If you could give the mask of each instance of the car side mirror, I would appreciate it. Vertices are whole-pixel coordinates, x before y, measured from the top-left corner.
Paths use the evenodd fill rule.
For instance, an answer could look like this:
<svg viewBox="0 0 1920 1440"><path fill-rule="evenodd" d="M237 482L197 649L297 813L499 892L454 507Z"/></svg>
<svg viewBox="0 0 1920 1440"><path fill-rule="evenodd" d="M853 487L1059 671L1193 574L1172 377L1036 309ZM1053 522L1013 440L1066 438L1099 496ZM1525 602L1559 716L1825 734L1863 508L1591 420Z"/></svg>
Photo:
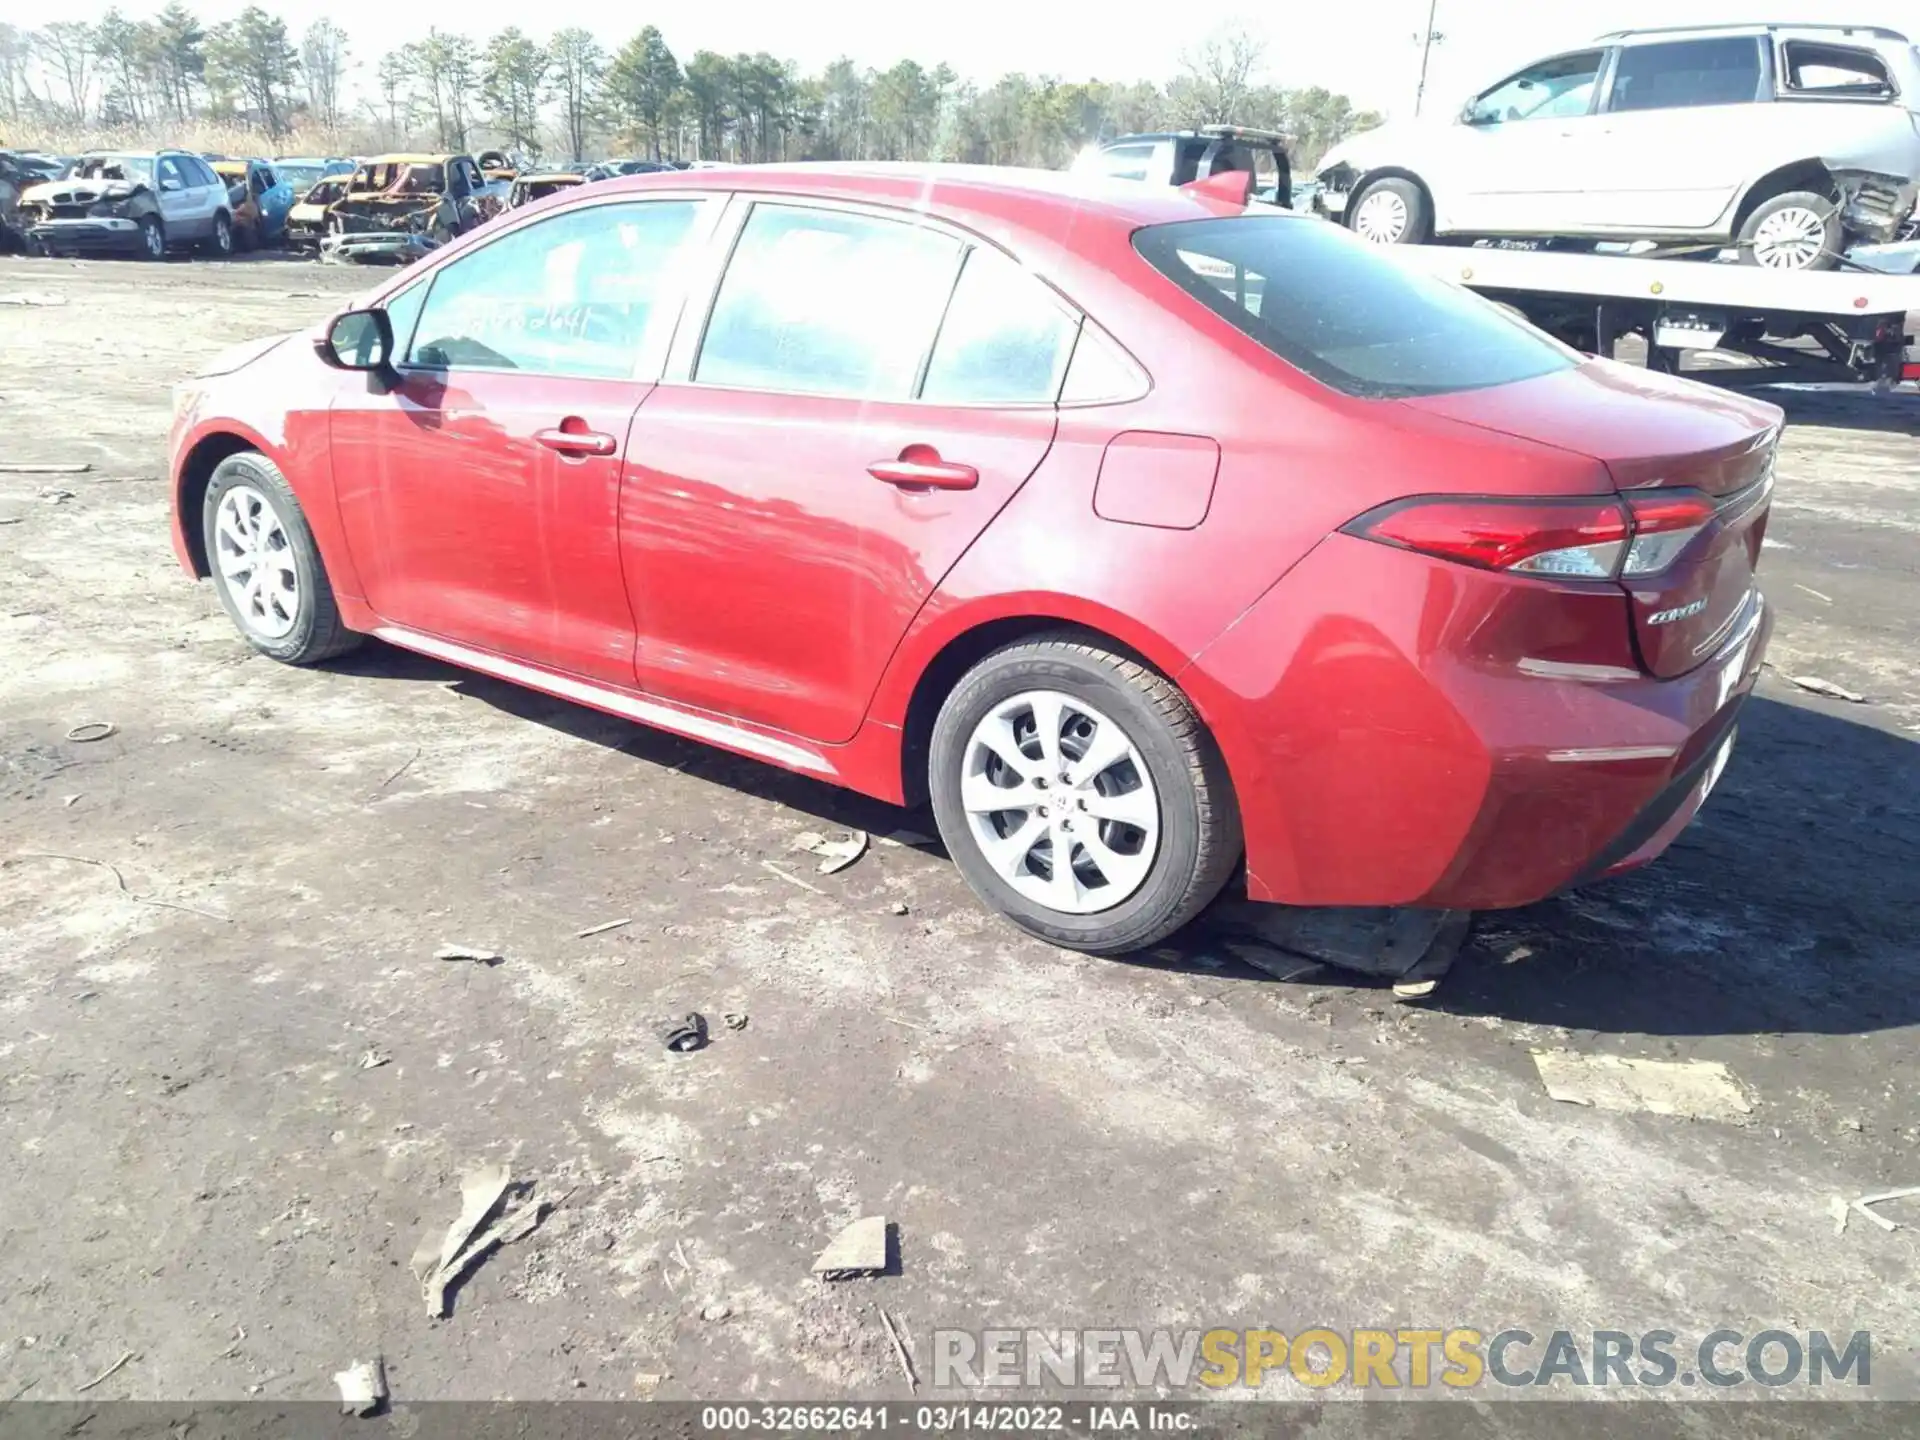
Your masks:
<svg viewBox="0 0 1920 1440"><path fill-rule="evenodd" d="M331 319L324 334L315 341L316 354L327 365L341 370L386 373L392 370L394 338L390 317L383 308L345 311Z"/></svg>
<svg viewBox="0 0 1920 1440"><path fill-rule="evenodd" d="M171 178L163 178L160 182L160 189L165 192L176 192L182 189L182 184L179 180Z"/></svg>

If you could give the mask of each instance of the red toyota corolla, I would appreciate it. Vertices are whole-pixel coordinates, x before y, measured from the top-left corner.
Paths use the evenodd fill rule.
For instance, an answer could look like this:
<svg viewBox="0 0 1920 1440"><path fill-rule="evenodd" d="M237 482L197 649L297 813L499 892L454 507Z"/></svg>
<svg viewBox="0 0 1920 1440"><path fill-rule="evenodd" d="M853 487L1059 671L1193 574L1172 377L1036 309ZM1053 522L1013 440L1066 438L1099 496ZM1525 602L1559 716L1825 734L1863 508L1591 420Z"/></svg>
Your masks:
<svg viewBox="0 0 1920 1440"><path fill-rule="evenodd" d="M930 799L946 846L979 896L1030 932L1078 950L1119 953L1165 937L1209 903L1244 857L1250 896L1295 905L1514 907L1654 858L1689 821L1721 770L1771 626L1755 580L1781 417L1772 406L1572 353L1471 295L1414 275L1333 225L1193 193L972 168L755 167L638 177L575 190L504 217L418 264L309 336L255 343L181 387L172 442L176 549L262 653L298 665L335 657L367 635L897 802Z"/></svg>

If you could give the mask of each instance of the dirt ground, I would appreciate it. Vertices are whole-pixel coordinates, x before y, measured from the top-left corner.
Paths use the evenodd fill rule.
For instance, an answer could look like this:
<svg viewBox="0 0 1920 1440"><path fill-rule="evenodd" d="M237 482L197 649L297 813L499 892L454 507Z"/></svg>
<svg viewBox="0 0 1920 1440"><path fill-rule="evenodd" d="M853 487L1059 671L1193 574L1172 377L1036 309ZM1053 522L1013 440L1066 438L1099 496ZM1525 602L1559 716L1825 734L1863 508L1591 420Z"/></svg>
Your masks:
<svg viewBox="0 0 1920 1440"><path fill-rule="evenodd" d="M1667 857L1639 875L1521 912L1485 917L1439 992L1410 1007L1373 982L1321 968L1284 982L1245 965L1205 926L1138 964L1087 960L1026 940L982 912L931 841L931 821L374 644L325 670L301 671L256 658L169 553L163 447L173 381L231 342L312 321L373 276L290 262L146 265L0 260L0 463L89 462L86 474L0 474L0 1392L64 1399L132 1352L86 1399L330 1399L333 1372L378 1351L401 1398L907 1397L877 1306L902 1323L924 1374L935 1327L1433 1327L1874 1332L1873 1394L1920 1396L1914 1282L1920 1199L1835 1231L1828 1199L1920 1183L1920 882L1920 400L1795 395L1763 579L1780 617L1768 672L1719 793ZM1576 1106L1548 1098L1532 1050L1723 1063L1748 1110L1714 1120ZM535 1234L484 1259L432 1320L408 1267L417 1242L455 1218L461 1174L495 1160L560 1204ZM841 1224L870 1213L898 1225L898 1274L827 1286L808 1267ZM792 848L798 831L855 825L896 837L833 877ZM659 1024L694 1008L714 1023L709 1049L667 1054ZM1813 674L1866 695L1859 705L1806 694L1785 677ZM495 967L434 959L447 942L500 951ZM117 727L94 744L63 738L88 720Z"/></svg>

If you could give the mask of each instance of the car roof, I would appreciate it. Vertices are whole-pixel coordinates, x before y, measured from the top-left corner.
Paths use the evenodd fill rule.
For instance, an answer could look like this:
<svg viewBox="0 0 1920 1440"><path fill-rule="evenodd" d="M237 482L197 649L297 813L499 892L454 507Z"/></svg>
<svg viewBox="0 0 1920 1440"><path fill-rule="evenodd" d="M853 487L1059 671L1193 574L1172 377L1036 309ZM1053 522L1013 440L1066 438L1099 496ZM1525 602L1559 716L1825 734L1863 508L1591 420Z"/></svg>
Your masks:
<svg viewBox="0 0 1920 1440"><path fill-rule="evenodd" d="M664 189L700 189L747 192L768 191L794 196L889 205L966 223L969 219L1028 225L1050 214L1069 214L1081 221L1105 221L1130 230L1147 225L1221 217L1220 203L1175 188L1062 171L944 163L826 162L730 166L621 176L598 183L593 190L600 195Z"/></svg>
<svg viewBox="0 0 1920 1440"><path fill-rule="evenodd" d="M457 157L451 154L440 154L413 152L396 152L369 157L360 163L369 165L392 164L443 164Z"/></svg>

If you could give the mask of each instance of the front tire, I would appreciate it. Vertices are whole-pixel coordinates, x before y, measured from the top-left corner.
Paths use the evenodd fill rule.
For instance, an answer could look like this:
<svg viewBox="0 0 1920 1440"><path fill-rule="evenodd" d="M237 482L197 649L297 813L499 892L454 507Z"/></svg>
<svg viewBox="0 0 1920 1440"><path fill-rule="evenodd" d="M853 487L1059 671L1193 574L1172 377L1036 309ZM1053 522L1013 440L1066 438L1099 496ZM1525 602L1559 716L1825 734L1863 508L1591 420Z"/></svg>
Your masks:
<svg viewBox="0 0 1920 1440"><path fill-rule="evenodd" d="M167 243L161 223L154 216L142 217L139 223L141 244L140 257L148 261L164 261L167 253Z"/></svg>
<svg viewBox="0 0 1920 1440"><path fill-rule="evenodd" d="M221 461L212 474L203 503L202 530L209 569L223 606L245 639L262 654L290 665L312 665L354 649L364 637L345 628L321 557L298 502L276 464L257 452L241 452Z"/></svg>
<svg viewBox="0 0 1920 1440"><path fill-rule="evenodd" d="M1756 207L1741 225L1737 238L1740 262L1747 265L1784 270L1815 271L1836 268L1844 245L1844 232L1837 207L1831 199L1815 192L1797 191L1774 196Z"/></svg>
<svg viewBox="0 0 1920 1440"><path fill-rule="evenodd" d="M1423 189L1411 180L1389 177L1369 184L1351 199L1348 214L1349 227L1362 238L1377 244L1424 244L1432 237L1432 216L1430 203Z"/></svg>
<svg viewBox="0 0 1920 1440"><path fill-rule="evenodd" d="M1166 678L1133 660L1066 634L1018 643L986 657L962 678L940 709L930 745L929 789L942 838L968 884L985 903L1031 934L1068 949L1117 956L1155 944L1191 921L1219 892L1240 858L1241 826L1222 758L1184 697Z"/></svg>

